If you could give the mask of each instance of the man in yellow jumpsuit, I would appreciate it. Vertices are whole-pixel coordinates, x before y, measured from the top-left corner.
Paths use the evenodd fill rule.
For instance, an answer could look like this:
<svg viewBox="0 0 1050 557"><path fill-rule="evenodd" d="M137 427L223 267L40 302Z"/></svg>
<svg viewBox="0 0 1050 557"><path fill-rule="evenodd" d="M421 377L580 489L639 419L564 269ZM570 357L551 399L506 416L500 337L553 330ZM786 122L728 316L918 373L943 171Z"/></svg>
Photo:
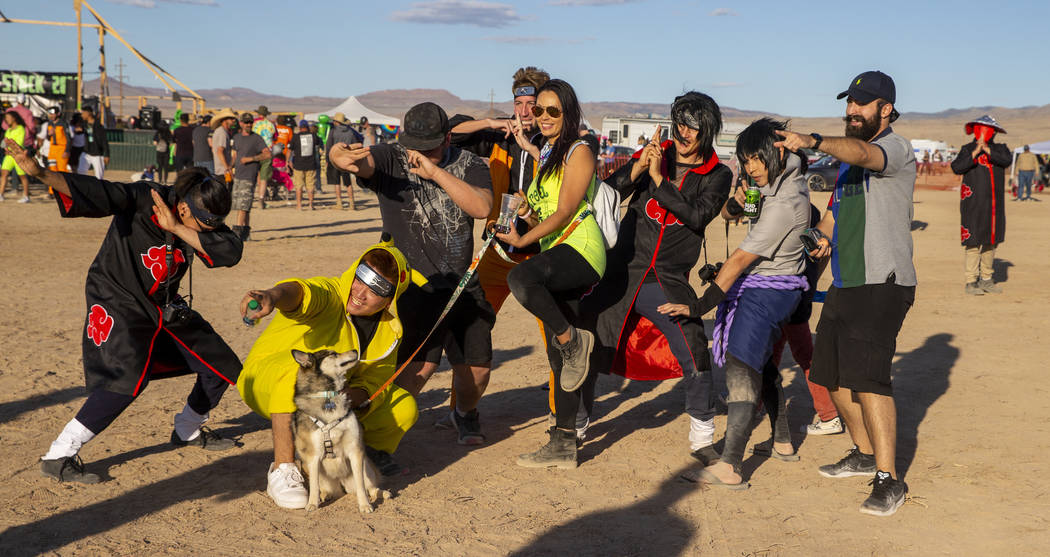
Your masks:
<svg viewBox="0 0 1050 557"><path fill-rule="evenodd" d="M408 392L395 385L382 388L395 372L397 353L404 332L398 315L397 300L411 282L426 282L410 269L404 256L389 240L370 247L341 277L294 278L282 281L269 290L250 290L241 301L241 313L247 319L258 319L277 310L270 324L255 343L244 364L237 386L242 398L253 411L271 420L274 444L274 460L268 472L268 493L278 506L285 508L305 508L308 496L301 474L294 461L294 448L291 425L296 408L293 401L298 366L291 353L292 349L309 352L327 349L339 352L358 350L360 361L348 374L344 394L349 398L363 429L368 455L384 475L397 474L400 469L390 456L396 449L401 439L418 418L416 402ZM259 307L253 310L248 305L254 300ZM379 391L370 404L364 404Z"/></svg>

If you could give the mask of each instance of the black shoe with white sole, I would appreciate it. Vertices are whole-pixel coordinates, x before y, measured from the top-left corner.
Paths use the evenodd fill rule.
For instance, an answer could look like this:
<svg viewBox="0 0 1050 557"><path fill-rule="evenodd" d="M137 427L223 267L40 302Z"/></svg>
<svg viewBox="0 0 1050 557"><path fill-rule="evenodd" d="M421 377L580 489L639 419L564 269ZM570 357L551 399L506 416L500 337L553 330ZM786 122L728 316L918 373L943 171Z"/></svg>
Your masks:
<svg viewBox="0 0 1050 557"><path fill-rule="evenodd" d="M220 451L232 448L237 445L233 440L224 438L207 427L201 427L199 435L194 439L187 441L182 440L179 436L177 432L173 430L171 437L171 443L176 447L182 447L190 445L195 446L212 451Z"/></svg>
<svg viewBox="0 0 1050 557"><path fill-rule="evenodd" d="M900 506L905 502L907 491L907 485L901 480L892 478L888 472L878 471L869 484L873 486L871 494L860 508L860 512L877 516L889 516L895 513Z"/></svg>
<svg viewBox="0 0 1050 557"><path fill-rule="evenodd" d="M818 471L822 476L830 478L841 478L857 476L874 476L877 470L874 455L869 455L861 453L857 447L853 447L846 456L836 463L818 467Z"/></svg>

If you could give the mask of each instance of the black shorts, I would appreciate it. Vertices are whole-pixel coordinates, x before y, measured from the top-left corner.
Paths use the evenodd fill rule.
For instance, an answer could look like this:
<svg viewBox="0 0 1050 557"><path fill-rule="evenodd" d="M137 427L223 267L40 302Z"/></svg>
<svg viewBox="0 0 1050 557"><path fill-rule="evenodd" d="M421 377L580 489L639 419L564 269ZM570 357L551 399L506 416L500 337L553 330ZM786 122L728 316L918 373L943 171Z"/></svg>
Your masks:
<svg viewBox="0 0 1050 557"><path fill-rule="evenodd" d="M884 284L865 285L851 288L830 288L817 326L810 380L829 389L841 387L856 391L892 396L891 367L896 348L896 339L908 310L914 302L915 288L900 286L888 281Z"/></svg>
<svg viewBox="0 0 1050 557"><path fill-rule="evenodd" d="M412 358L412 353L419 347L451 297L452 291L444 290L428 292L411 284L398 300L398 313L404 327L403 341L398 351L398 366L411 358L416 362L439 363L443 351L451 365L467 365L474 366L489 365L492 360L492 346L491 333L496 317L492 307L485 299L482 289L476 285L468 288L463 292L449 313L416 355Z"/></svg>

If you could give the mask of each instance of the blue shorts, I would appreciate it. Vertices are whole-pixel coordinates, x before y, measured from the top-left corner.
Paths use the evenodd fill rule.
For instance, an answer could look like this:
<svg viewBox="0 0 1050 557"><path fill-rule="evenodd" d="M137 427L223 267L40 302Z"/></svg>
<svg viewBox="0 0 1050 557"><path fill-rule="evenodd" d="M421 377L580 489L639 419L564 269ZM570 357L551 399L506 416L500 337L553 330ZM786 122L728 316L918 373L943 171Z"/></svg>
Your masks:
<svg viewBox="0 0 1050 557"><path fill-rule="evenodd" d="M738 302L728 336L727 352L756 370L761 371L765 363L772 354L774 344L781 335L781 327L795 310L803 294L803 290L781 290L765 288L748 288L743 290Z"/></svg>

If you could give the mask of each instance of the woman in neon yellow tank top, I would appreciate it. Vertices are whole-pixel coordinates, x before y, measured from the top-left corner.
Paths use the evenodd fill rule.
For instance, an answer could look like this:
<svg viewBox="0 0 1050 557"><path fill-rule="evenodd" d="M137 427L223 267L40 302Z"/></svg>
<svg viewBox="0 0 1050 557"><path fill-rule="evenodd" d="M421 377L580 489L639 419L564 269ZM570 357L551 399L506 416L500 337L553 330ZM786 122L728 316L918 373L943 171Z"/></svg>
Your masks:
<svg viewBox="0 0 1050 557"><path fill-rule="evenodd" d="M541 163L537 177L527 189L523 211L531 213L531 231L520 237L512 226L509 234L497 234L498 238L517 248L540 241L541 253L517 265L507 276L508 285L518 302L542 321L547 335L548 358L556 379L554 397L557 426L550 429L550 441L536 452L519 456L517 463L522 466L572 468L577 466L575 420L580 401L580 386L595 379L589 368L589 357L594 345L593 333L573 326L579 319L579 300L601 277L605 269L605 249L602 234L588 207L587 199L594 194L596 154L576 135L581 118L580 106L572 87L563 80L553 79L540 88L533 111L542 137L541 147L530 153Z"/></svg>

